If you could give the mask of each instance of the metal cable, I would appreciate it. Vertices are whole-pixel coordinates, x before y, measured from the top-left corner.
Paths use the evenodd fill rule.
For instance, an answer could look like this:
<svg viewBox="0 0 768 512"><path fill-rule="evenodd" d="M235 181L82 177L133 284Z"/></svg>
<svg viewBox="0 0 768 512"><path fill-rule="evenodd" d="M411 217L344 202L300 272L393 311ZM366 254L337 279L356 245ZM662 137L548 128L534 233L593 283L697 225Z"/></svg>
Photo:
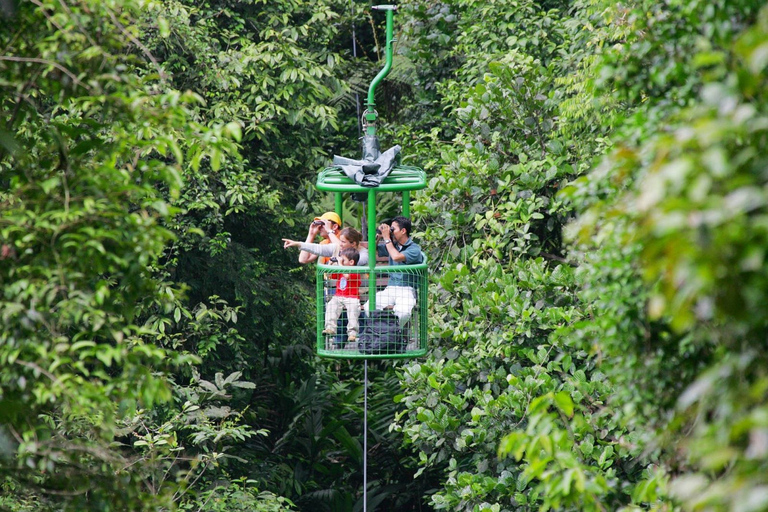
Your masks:
<svg viewBox="0 0 768 512"><path fill-rule="evenodd" d="M364 443L363 466L363 512L367 512L367 422L368 424L367 415L367 406L368 384L368 369L367 358L364 362L364 418L363 439Z"/></svg>

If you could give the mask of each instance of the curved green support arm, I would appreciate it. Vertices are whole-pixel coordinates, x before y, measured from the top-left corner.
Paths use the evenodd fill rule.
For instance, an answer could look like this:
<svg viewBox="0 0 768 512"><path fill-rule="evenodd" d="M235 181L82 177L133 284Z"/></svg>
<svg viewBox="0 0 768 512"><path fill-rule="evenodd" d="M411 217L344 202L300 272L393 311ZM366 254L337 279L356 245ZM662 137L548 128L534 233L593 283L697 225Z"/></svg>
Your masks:
<svg viewBox="0 0 768 512"><path fill-rule="evenodd" d="M367 135L375 135L375 124L376 118L374 93L376 87L389 73L391 69L393 61L393 50L392 43L394 42L393 31L393 16L394 12L398 7L394 5L381 5L371 7L375 10L386 10L386 33L385 66L377 75L369 86L368 97L366 104L365 121Z"/></svg>

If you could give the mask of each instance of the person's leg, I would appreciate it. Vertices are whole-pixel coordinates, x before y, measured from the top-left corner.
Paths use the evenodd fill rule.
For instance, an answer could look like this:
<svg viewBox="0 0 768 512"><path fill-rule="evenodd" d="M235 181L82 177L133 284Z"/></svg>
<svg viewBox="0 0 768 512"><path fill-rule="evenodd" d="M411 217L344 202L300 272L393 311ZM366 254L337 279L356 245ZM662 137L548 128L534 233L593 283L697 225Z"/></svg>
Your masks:
<svg viewBox="0 0 768 512"><path fill-rule="evenodd" d="M358 320L360 311L360 302L358 298L351 297L347 297L344 301L348 319L347 330L347 334L349 338L356 338L358 334L359 328Z"/></svg>
<svg viewBox="0 0 768 512"><path fill-rule="evenodd" d="M398 317L400 326L404 326L408 321L410 319L411 313L416 304L415 294L413 288L403 286L405 287L391 287L395 288L394 313Z"/></svg>
<svg viewBox="0 0 768 512"><path fill-rule="evenodd" d="M394 305L394 295L390 293L390 287L388 287L376 292L376 309L379 310L384 309L384 307ZM364 312L369 312L369 307L370 301L366 301L366 302L363 308Z"/></svg>
<svg viewBox="0 0 768 512"><path fill-rule="evenodd" d="M341 305L340 297L334 296L327 304L326 308L325 323L325 328L323 332L326 334L336 334L336 323L341 312Z"/></svg>

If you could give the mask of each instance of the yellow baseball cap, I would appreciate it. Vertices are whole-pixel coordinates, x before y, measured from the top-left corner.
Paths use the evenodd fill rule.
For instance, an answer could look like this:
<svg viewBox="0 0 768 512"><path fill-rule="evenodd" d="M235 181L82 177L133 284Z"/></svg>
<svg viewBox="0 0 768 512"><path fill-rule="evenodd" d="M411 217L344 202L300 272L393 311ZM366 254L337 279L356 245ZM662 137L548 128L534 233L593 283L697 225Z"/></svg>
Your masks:
<svg viewBox="0 0 768 512"><path fill-rule="evenodd" d="M315 217L314 219L315 221L320 220L327 220L336 223L337 225L341 225L341 219L339 215L337 213L333 212L325 212L324 214L319 217Z"/></svg>

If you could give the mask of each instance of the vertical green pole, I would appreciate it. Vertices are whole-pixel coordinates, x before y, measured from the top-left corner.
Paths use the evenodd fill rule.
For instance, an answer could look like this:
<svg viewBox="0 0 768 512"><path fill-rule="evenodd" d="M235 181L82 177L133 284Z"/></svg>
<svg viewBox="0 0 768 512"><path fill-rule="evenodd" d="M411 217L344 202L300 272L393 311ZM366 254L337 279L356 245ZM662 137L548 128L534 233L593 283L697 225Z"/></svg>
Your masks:
<svg viewBox="0 0 768 512"><path fill-rule="evenodd" d="M402 193L402 202L403 200L402 209L402 215L405 217L410 218L410 191L405 189Z"/></svg>
<svg viewBox="0 0 768 512"><path fill-rule="evenodd" d="M376 262L376 255L377 251L376 244L376 201L374 189L372 187L368 192L368 236L369 266L369 312L376 309L375 301L376 287L376 276L374 271Z"/></svg>
<svg viewBox="0 0 768 512"><path fill-rule="evenodd" d="M335 198L335 210L336 212L339 216L343 223L343 220L342 194L341 192L337 192L334 194ZM341 225L340 228L342 227Z"/></svg>
<svg viewBox="0 0 768 512"><path fill-rule="evenodd" d="M325 350L325 338L321 331L324 325L324 307L317 307L316 316L316 345L318 352L321 350ZM324 288L324 276L319 267L316 267L316 303L319 305L325 305Z"/></svg>

